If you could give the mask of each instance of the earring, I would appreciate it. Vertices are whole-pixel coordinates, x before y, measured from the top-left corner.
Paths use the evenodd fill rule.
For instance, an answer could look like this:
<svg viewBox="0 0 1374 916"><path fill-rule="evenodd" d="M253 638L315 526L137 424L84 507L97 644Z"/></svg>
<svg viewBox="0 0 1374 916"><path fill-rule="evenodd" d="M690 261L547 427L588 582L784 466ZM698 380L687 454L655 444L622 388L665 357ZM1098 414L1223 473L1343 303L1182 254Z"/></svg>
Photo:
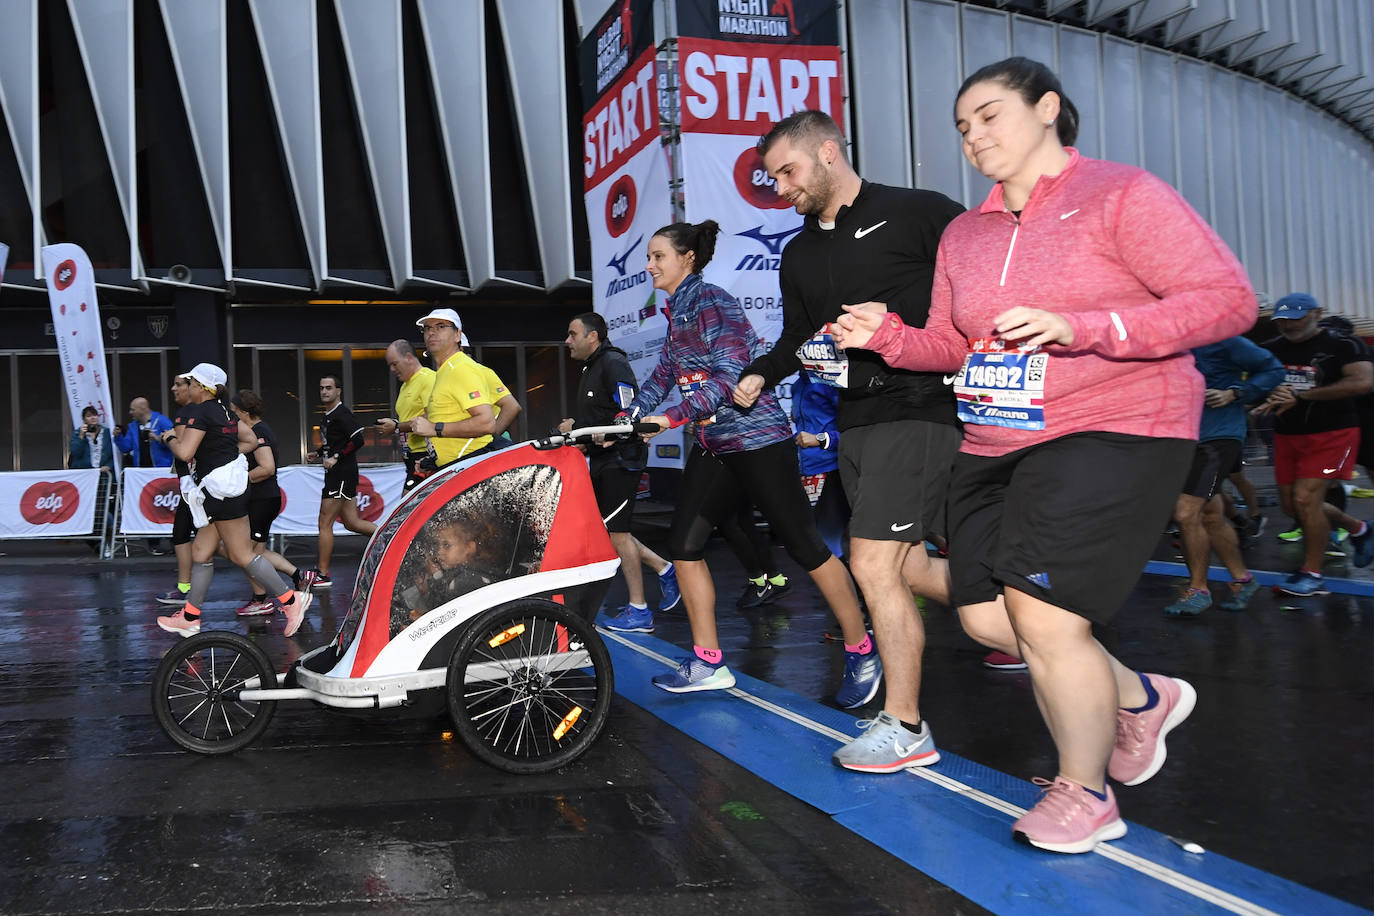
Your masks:
<svg viewBox="0 0 1374 916"><path fill-rule="evenodd" d="M1045 126L1048 127L1052 127L1055 123L1054 119L1052 119L1046 122L1045 121Z"/></svg>

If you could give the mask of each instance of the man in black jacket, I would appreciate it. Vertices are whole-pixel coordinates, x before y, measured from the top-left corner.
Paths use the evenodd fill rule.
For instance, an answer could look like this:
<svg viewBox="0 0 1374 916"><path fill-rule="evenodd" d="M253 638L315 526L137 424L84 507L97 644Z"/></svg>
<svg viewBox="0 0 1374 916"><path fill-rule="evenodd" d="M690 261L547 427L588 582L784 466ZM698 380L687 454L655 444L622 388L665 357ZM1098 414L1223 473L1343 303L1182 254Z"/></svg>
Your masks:
<svg viewBox="0 0 1374 916"><path fill-rule="evenodd" d="M938 761L934 740L918 711L924 631L912 591L948 603L948 571L944 560L932 560L920 545L927 536L942 534L944 498L952 460L960 440L952 391L939 374L891 369L870 351L837 351L827 329L846 303L896 313L910 326L923 327L928 317L935 258L941 233L963 207L937 192L883 186L862 180L847 160L843 135L828 114L804 110L779 121L759 143L759 151L779 191L805 219L804 229L784 248L780 270L784 325L777 344L743 370L733 398L742 406L751 406L762 390L804 367L813 379L840 387L837 424L842 433L839 460L842 483L852 508L849 565L865 597L881 654L881 667L863 657L872 645L846 646L848 665L869 664L886 674L887 688L884 710L864 735L835 752L836 764L865 772L893 772Z"/></svg>
<svg viewBox="0 0 1374 916"><path fill-rule="evenodd" d="M589 468L598 506L620 560L628 595L628 605L606 622L608 628L624 632L653 632L653 612L649 610L644 591L641 563L658 571L661 593L660 610L669 610L681 600L673 565L638 541L630 532L639 481L647 461L647 444L639 437L589 446ZM561 420L558 429L564 433L579 427L612 425L615 417L626 409L638 392L637 381L624 351L608 343L605 319L595 312L587 312L570 321L566 342L573 358L584 363L577 391L574 417Z"/></svg>

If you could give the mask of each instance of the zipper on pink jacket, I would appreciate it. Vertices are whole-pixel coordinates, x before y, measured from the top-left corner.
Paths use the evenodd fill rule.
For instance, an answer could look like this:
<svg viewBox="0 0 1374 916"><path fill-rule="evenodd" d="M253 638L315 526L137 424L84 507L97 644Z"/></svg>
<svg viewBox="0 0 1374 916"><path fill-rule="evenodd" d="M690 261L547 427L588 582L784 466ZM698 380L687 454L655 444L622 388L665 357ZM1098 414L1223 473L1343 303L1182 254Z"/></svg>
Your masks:
<svg viewBox="0 0 1374 916"><path fill-rule="evenodd" d="M1013 219L1015 224L1015 228L1009 245L999 283L999 286L1004 287L1007 273L1017 237L1019 232L1020 220L1013 214Z"/></svg>

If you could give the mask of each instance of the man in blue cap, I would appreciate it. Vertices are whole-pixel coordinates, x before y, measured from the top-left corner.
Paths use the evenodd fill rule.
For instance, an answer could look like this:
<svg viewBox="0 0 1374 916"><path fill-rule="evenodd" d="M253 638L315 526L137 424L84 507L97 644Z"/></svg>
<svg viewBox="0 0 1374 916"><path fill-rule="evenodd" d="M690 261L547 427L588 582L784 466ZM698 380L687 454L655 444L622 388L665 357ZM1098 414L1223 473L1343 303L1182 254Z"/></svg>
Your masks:
<svg viewBox="0 0 1374 916"><path fill-rule="evenodd" d="M1321 327L1322 309L1309 293L1290 293L1277 302L1273 318L1280 335L1264 344L1285 367L1285 378L1255 410L1275 417L1274 465L1282 509L1297 519L1302 528L1305 551L1304 565L1279 586L1285 593L1302 596L1328 594L1321 571L1330 528L1323 502L1329 482L1349 480L1353 471L1360 444L1359 419L1354 399L1374 389L1374 364L1358 342ZM1357 565L1366 565L1374 559L1374 531L1362 521L1351 535Z"/></svg>

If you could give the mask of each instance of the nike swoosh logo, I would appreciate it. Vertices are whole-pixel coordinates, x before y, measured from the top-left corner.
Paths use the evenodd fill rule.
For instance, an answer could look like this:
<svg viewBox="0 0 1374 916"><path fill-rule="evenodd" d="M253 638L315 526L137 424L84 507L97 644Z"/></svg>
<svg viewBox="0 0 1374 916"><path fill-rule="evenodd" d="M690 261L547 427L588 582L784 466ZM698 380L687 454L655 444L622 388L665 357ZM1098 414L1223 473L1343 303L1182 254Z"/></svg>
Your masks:
<svg viewBox="0 0 1374 916"><path fill-rule="evenodd" d="M892 524L890 527L893 532L899 532L904 531L910 528L914 525L914 522L910 522L903 525Z"/></svg>
<svg viewBox="0 0 1374 916"><path fill-rule="evenodd" d="M943 384L948 385L952 385L959 375L956 373L955 375L951 375L943 376Z"/></svg>
<svg viewBox="0 0 1374 916"><path fill-rule="evenodd" d="M1060 215L1060 220L1065 220L1069 218L1080 211L1081 208L1077 208L1073 210Z"/></svg>
<svg viewBox="0 0 1374 916"><path fill-rule="evenodd" d="M899 740L894 739L894 748L898 755L903 758L909 756L916 750L920 743L919 739L907 747L903 747Z"/></svg>
<svg viewBox="0 0 1374 916"><path fill-rule="evenodd" d="M1332 474L1338 471L1340 468L1323 468L1323 474Z"/></svg>
<svg viewBox="0 0 1374 916"><path fill-rule="evenodd" d="M886 220L867 228L856 229L854 235L854 239L861 239L868 234L885 225L888 222Z"/></svg>

